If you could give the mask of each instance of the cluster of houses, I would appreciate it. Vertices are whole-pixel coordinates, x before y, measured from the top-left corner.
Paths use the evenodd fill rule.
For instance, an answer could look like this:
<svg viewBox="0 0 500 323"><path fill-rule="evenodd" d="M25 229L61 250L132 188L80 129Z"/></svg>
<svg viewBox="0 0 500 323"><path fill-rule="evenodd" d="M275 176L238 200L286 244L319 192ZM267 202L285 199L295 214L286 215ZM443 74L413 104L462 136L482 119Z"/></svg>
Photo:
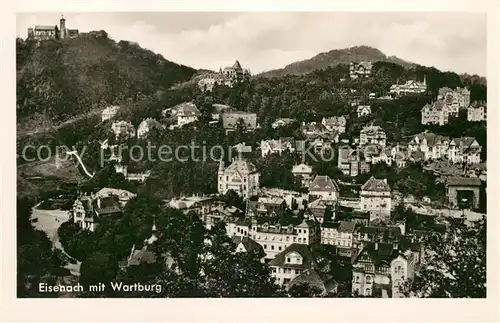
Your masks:
<svg viewBox="0 0 500 323"><path fill-rule="evenodd" d="M421 123L425 125L430 124L444 125L448 123L450 116L457 117L461 109L467 109L467 120L471 122L478 122L486 120L486 103L477 101L470 104L470 91L466 88L460 88L452 89L445 87L440 89L437 98L432 102L425 105L421 110Z"/></svg>
<svg viewBox="0 0 500 323"><path fill-rule="evenodd" d="M248 80L249 80L251 74L249 70L242 67L237 59L236 62L231 66L224 67L224 69L220 68L218 73L211 73L203 77L198 83L199 88L203 91L212 91L214 86L218 85L223 86L233 87L234 84Z"/></svg>

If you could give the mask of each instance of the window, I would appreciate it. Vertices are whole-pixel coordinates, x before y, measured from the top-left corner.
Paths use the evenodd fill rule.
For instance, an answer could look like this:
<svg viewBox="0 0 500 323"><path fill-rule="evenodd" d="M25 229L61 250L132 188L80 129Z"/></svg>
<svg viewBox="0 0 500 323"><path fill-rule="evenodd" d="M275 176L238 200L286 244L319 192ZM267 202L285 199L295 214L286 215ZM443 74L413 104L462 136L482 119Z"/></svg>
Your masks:
<svg viewBox="0 0 500 323"><path fill-rule="evenodd" d="M272 268L272 272L275 273L276 273L276 268Z"/></svg>
<svg viewBox="0 0 500 323"><path fill-rule="evenodd" d="M287 259L287 263L291 263L291 258L288 257Z"/></svg>
<svg viewBox="0 0 500 323"><path fill-rule="evenodd" d="M356 283L360 283L359 282L360 277L358 276L356 276Z"/></svg>
<svg viewBox="0 0 500 323"><path fill-rule="evenodd" d="M366 292L365 295L367 296L371 295L371 291L370 288L366 288Z"/></svg>
<svg viewBox="0 0 500 323"><path fill-rule="evenodd" d="M299 269L295 269L295 274L299 275L300 274L300 270Z"/></svg>
<svg viewBox="0 0 500 323"><path fill-rule="evenodd" d="M264 248L265 249L267 249L267 245L265 243Z"/></svg>
<svg viewBox="0 0 500 323"><path fill-rule="evenodd" d="M366 276L366 283L371 283L371 276Z"/></svg>
<svg viewBox="0 0 500 323"><path fill-rule="evenodd" d="M279 245L278 250L281 251L282 249L281 245L280 247Z"/></svg>
<svg viewBox="0 0 500 323"><path fill-rule="evenodd" d="M291 281L290 280L289 278L285 278L283 282L285 283L283 284L287 284Z"/></svg>
<svg viewBox="0 0 500 323"><path fill-rule="evenodd" d="M274 245L271 245L271 250L274 250Z"/></svg>

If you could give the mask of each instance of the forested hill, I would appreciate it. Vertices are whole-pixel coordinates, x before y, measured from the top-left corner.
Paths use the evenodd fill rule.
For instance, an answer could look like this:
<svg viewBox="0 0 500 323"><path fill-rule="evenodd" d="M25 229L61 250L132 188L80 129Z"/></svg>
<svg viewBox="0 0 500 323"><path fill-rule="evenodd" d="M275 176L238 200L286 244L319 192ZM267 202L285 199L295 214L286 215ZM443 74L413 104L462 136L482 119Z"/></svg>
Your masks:
<svg viewBox="0 0 500 323"><path fill-rule="evenodd" d="M147 95L166 89L179 82L187 81L196 73L195 69L168 61L162 56L133 43L125 41L116 42L109 38L105 30L81 35L76 38L41 42L38 48L33 42L20 39L16 39L17 71L17 112L18 120L37 114L43 114L57 122L63 121L86 112L94 108L103 108L102 105L112 104L128 98L133 98L140 94Z"/></svg>
<svg viewBox="0 0 500 323"><path fill-rule="evenodd" d="M353 61L357 62L362 61L369 61L374 62L379 61L395 63L406 68L416 67L415 63L408 62L395 56L387 56L378 49L367 46L357 46L344 49L337 49L327 52L321 53L309 59L304 60L292 63L283 68L269 71L259 74L255 77L279 77L287 75L301 75L320 69L324 69L341 64L348 64Z"/></svg>

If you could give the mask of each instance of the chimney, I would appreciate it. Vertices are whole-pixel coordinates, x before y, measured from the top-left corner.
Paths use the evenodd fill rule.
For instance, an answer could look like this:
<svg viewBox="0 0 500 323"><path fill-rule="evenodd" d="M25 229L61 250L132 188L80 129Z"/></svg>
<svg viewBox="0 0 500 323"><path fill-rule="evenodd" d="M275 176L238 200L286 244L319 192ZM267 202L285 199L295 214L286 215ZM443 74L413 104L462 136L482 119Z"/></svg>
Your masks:
<svg viewBox="0 0 500 323"><path fill-rule="evenodd" d="M378 250L378 242L375 242L374 250Z"/></svg>

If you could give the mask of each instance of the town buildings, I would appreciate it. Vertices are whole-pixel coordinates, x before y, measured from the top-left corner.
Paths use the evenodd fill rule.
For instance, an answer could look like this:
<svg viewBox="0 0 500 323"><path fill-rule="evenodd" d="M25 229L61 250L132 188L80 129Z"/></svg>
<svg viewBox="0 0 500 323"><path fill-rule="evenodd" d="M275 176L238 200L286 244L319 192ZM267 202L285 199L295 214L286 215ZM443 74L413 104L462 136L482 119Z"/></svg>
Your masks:
<svg viewBox="0 0 500 323"><path fill-rule="evenodd" d="M421 94L427 92L427 87L426 78L424 75L424 79L423 82L419 82L414 80L409 80L407 81L403 84L393 84L390 88L389 92L398 96L404 95L417 94Z"/></svg>
<svg viewBox="0 0 500 323"><path fill-rule="evenodd" d="M360 62L351 62L349 66L349 71L350 77L351 79L355 79L359 77L366 78L370 77L371 76L372 68L372 62L362 61Z"/></svg>
<svg viewBox="0 0 500 323"><path fill-rule="evenodd" d="M486 105L485 102L481 102L475 101L467 108L467 120L471 122L475 122L486 121L487 117L486 109Z"/></svg>
<svg viewBox="0 0 500 323"><path fill-rule="evenodd" d="M448 149L448 160L453 163L477 164L481 163L481 159L480 154L482 148L474 137L461 137L459 138L454 138L450 141Z"/></svg>
<svg viewBox="0 0 500 323"><path fill-rule="evenodd" d="M426 131L418 134L413 137L408 144L408 148L409 152L420 151L423 153L424 160L429 160L442 159L447 158L450 141L448 137L435 134L431 132Z"/></svg>
<svg viewBox="0 0 500 323"><path fill-rule="evenodd" d="M107 120L112 119L117 113L120 108L119 106L108 106L103 110L101 115L102 119L103 122Z"/></svg>
<svg viewBox="0 0 500 323"><path fill-rule="evenodd" d="M359 142L360 146L369 145L380 145L381 147L385 147L387 138L385 131L379 126L369 125L371 126L365 126L360 132L360 138Z"/></svg>
<svg viewBox="0 0 500 323"><path fill-rule="evenodd" d="M360 105L357 107L357 111L358 117L362 117L371 114L371 106L369 105Z"/></svg>
<svg viewBox="0 0 500 323"><path fill-rule="evenodd" d="M293 175L301 181L301 186L304 187L309 187L312 181L313 177L313 172L312 167L303 163L298 165L293 166L292 171L291 171Z"/></svg>
<svg viewBox="0 0 500 323"><path fill-rule="evenodd" d="M228 190L232 190L245 199L258 194L260 175L255 166L251 162L242 158L238 158L233 160L231 164L227 167L224 167L224 163L221 159L218 172L218 192L221 194L226 194Z"/></svg>
<svg viewBox="0 0 500 323"><path fill-rule="evenodd" d="M421 124L425 125L429 124L444 125L448 123L449 119L449 114L447 105L444 99L440 99L435 101L431 103L426 104L421 110Z"/></svg>
<svg viewBox="0 0 500 323"><path fill-rule="evenodd" d="M321 124L329 131L332 132L334 131L339 133L340 134L345 133L346 127L346 119L343 115L338 117L334 116L334 117L327 118L323 117Z"/></svg>
<svg viewBox="0 0 500 323"><path fill-rule="evenodd" d="M360 174L367 173L370 171L370 167L369 163L365 161L364 155L362 151L358 149L354 149L347 145L341 145L338 150L338 167L345 175L353 177L357 176Z"/></svg>
<svg viewBox="0 0 500 323"><path fill-rule="evenodd" d="M78 29L68 29L66 26L66 19L63 17L61 17L59 27L56 25L36 25L35 28L28 28L28 39L33 40L40 41L62 39L77 37L79 33Z"/></svg>
<svg viewBox="0 0 500 323"><path fill-rule="evenodd" d="M447 200L449 205L454 208L469 209L476 209L479 207L480 199L480 194L481 180L477 178L470 178L459 176L455 176L447 179L445 184L446 186L446 194Z"/></svg>
<svg viewBox="0 0 500 323"><path fill-rule="evenodd" d="M87 195L80 195L73 204L72 213L73 222L78 224L83 230L94 232L98 225L99 220L103 217L115 214L120 214L127 203L131 199L136 196L133 193L123 190L108 188L104 188L95 194Z"/></svg>
<svg viewBox="0 0 500 323"><path fill-rule="evenodd" d="M457 117L459 113L459 109L466 108L470 105L470 91L466 88L461 88L459 87L454 90L448 87L444 87L439 89L438 96L438 100L443 100L446 106L449 115Z"/></svg>
<svg viewBox="0 0 500 323"><path fill-rule="evenodd" d="M361 198L360 205L360 209L363 211L369 211L372 216L370 220L374 218L388 219L390 215L391 211L392 204L391 195L391 189L386 179L376 179L372 176L361 188L360 197Z"/></svg>
<svg viewBox="0 0 500 323"><path fill-rule="evenodd" d="M290 137L282 137L282 138L275 140L274 139L270 140L265 140L261 141L260 150L261 148L261 157L265 157L270 154L277 154L281 155L283 152L287 151L291 152L295 151L294 144L294 139Z"/></svg>

